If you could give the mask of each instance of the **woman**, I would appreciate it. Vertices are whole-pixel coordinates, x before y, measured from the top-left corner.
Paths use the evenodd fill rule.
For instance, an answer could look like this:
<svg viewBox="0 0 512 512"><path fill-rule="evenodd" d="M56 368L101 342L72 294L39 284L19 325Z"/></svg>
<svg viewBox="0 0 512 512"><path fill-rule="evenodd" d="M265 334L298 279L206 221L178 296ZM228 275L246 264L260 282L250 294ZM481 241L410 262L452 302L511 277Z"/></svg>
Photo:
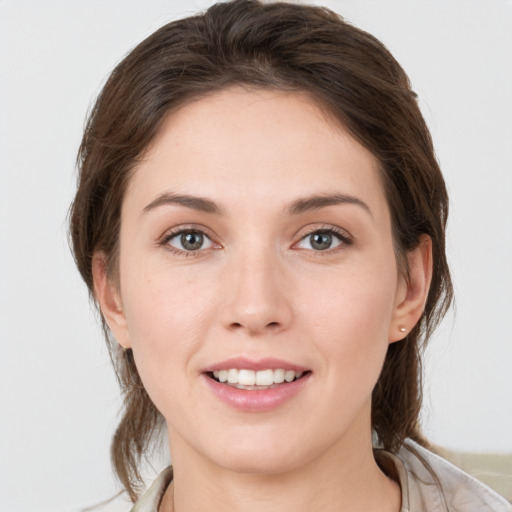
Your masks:
<svg viewBox="0 0 512 512"><path fill-rule="evenodd" d="M405 74L381 43L323 8L241 0L213 6L204 14L167 24L139 45L115 69L99 97L88 122L80 150L80 181L70 220L76 264L101 310L104 328L123 391L125 411L111 446L114 466L137 511L242 510L377 510L381 511L510 510L509 506L491 491L428 452L417 426L421 397L420 357L424 344L450 304L452 289L444 248L448 198L430 138ZM139 463L161 425L165 424L174 469L165 470L146 494L139 498Z"/></svg>

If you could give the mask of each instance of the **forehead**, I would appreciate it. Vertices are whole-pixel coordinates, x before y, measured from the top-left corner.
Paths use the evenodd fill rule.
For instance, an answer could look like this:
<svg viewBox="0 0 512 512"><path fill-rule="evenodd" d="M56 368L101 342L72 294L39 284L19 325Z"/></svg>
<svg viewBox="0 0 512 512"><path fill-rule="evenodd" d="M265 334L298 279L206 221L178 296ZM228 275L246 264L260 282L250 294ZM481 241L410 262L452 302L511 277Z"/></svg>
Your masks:
<svg viewBox="0 0 512 512"><path fill-rule="evenodd" d="M307 94L268 90L248 90L237 86L207 96L186 105L170 114L164 122L141 162L135 170L127 195L136 195L141 202L150 201L152 197L165 191L199 194L229 203L240 201L262 201L266 204L283 203L305 194L336 192L365 196L367 200L377 203L383 199L380 166L376 158L350 135L344 127L329 116Z"/></svg>

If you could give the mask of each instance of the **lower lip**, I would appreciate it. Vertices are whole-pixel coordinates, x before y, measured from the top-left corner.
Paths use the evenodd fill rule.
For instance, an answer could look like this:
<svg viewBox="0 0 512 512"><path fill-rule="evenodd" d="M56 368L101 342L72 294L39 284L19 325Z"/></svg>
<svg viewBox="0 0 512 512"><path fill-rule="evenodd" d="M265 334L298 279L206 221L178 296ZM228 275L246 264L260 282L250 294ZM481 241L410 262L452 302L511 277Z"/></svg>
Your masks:
<svg viewBox="0 0 512 512"><path fill-rule="evenodd" d="M204 374L202 376L213 393L223 402L232 407L241 411L250 412L264 412L273 410L281 406L293 398L302 390L309 380L311 373L308 373L299 379L290 383L284 383L272 388L261 390L247 390L239 389L217 381Z"/></svg>

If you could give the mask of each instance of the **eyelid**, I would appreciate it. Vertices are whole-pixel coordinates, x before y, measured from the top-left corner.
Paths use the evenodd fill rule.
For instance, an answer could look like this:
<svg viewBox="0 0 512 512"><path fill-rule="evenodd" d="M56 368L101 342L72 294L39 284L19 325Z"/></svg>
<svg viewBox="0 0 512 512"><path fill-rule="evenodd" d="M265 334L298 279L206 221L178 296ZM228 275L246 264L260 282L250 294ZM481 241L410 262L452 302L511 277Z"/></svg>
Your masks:
<svg viewBox="0 0 512 512"><path fill-rule="evenodd" d="M307 231L302 233L297 241L292 246L293 249L301 242L309 236L316 233L329 233L336 237L340 242L339 244L332 248L322 251L318 250L297 248L298 250L311 251L319 254L323 253L328 254L332 254L332 253L350 246L354 243L352 235L344 229L331 225L317 225L315 226L310 226Z"/></svg>
<svg viewBox="0 0 512 512"><path fill-rule="evenodd" d="M222 248L220 243L216 242L215 237L211 232L211 230L202 225L192 224L184 224L168 229L158 240L158 245L163 246L170 251L174 253L189 256L197 256L209 250ZM193 232L201 234L210 241L212 245L210 247L199 249L195 251L189 251L177 248L169 244L169 241L176 237L186 232Z"/></svg>
<svg viewBox="0 0 512 512"><path fill-rule="evenodd" d="M168 229L158 240L158 245L164 246L173 253L191 256L198 256L206 251L218 249L222 248L222 245L216 241L216 236L212 233L210 229L202 225L194 224L184 224ZM291 248L301 250L322 254L320 253L331 254L354 244L352 235L344 229L337 226L322 224L307 227L303 229L297 241L292 244ZM212 245L206 248L193 251L182 250L170 245L169 241L185 232L193 232L200 233L208 239ZM322 251L318 250L297 248L297 245L310 235L321 232L331 234L337 238L340 243L334 247Z"/></svg>

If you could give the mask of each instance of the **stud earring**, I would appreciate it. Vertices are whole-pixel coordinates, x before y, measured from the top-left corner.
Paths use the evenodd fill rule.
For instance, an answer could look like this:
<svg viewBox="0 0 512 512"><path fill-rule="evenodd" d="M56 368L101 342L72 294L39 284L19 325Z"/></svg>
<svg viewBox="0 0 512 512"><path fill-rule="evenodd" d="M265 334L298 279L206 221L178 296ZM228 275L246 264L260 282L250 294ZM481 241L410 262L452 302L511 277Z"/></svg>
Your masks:
<svg viewBox="0 0 512 512"><path fill-rule="evenodd" d="M407 329L404 327L400 327L399 330L403 333L407 332Z"/></svg>

